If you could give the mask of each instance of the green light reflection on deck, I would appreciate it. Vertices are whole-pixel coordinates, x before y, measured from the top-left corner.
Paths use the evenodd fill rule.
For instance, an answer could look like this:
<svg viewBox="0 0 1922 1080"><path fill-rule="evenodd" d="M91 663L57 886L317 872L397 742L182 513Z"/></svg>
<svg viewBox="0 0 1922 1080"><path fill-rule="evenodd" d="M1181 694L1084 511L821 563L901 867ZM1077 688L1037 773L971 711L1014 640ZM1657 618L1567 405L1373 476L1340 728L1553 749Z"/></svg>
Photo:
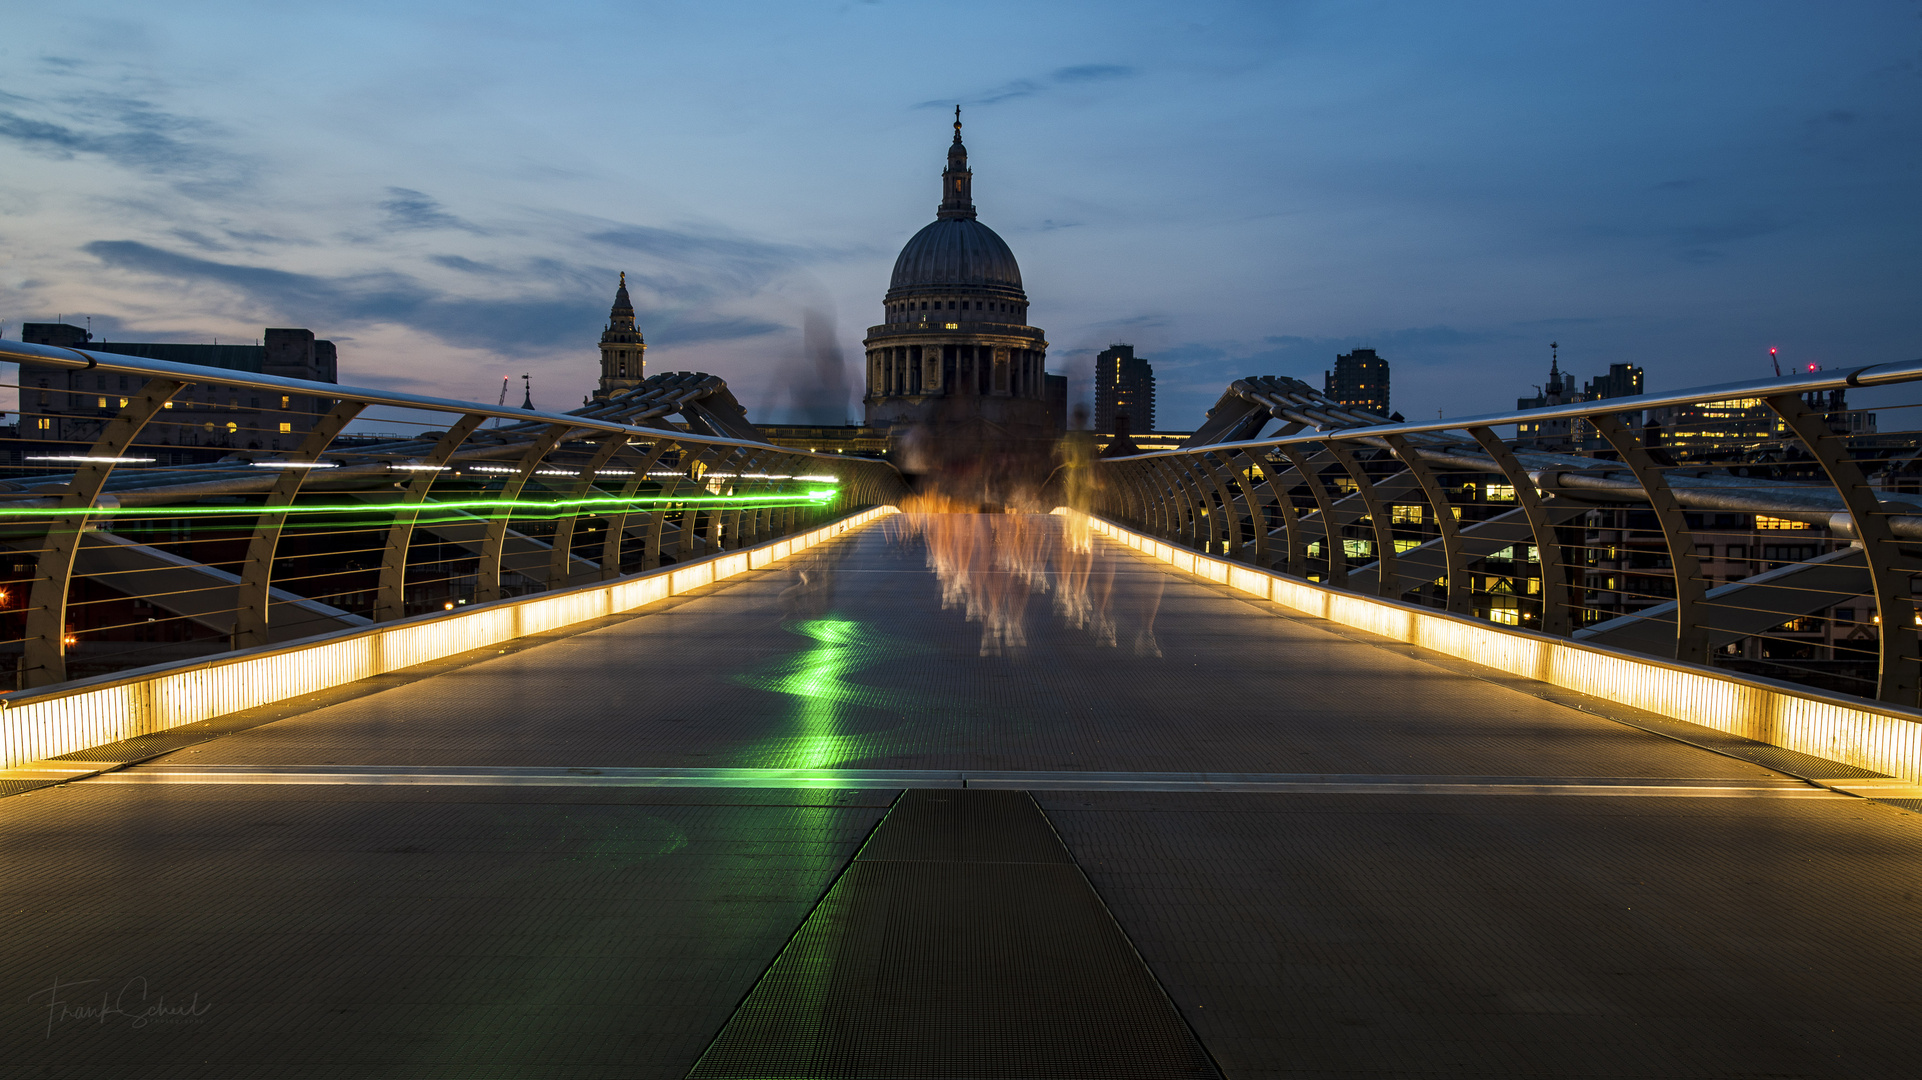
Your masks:
<svg viewBox="0 0 1922 1080"><path fill-rule="evenodd" d="M872 628L851 619L812 619L791 624L786 629L811 639L815 644L802 653L776 661L770 668L733 677L738 684L796 698L798 731L782 742L772 768L829 769L848 759L869 756L867 737L843 733L849 706L888 710L899 707L894 693L853 682L850 676L882 658L890 649L874 639Z"/></svg>

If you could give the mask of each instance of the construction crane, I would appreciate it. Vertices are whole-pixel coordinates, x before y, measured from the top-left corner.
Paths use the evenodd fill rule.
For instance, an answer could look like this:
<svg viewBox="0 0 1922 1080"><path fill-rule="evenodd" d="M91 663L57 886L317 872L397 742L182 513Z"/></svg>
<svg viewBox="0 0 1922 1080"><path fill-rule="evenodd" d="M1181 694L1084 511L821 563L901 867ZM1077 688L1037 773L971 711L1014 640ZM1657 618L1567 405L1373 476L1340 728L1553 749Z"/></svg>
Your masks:
<svg viewBox="0 0 1922 1080"><path fill-rule="evenodd" d="M509 389L510 377L504 376L499 398L496 406L504 409L506 397ZM503 418L497 416L494 421L495 427L499 427L502 422Z"/></svg>
<svg viewBox="0 0 1922 1080"><path fill-rule="evenodd" d="M1782 375L1779 364L1778 351L1776 347L1770 347L1769 352L1775 375L1779 379Z"/></svg>

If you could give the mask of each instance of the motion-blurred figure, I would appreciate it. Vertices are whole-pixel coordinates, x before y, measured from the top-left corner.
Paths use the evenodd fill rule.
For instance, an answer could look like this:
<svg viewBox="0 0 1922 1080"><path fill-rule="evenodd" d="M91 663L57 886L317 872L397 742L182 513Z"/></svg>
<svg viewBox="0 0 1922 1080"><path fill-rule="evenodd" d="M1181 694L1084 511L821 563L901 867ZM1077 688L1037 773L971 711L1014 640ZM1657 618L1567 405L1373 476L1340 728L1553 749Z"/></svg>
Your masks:
<svg viewBox="0 0 1922 1080"><path fill-rule="evenodd" d="M778 595L783 621L824 615L832 606L834 601L835 578L833 566L826 558L817 556L804 556L795 560L789 568L789 585Z"/></svg>

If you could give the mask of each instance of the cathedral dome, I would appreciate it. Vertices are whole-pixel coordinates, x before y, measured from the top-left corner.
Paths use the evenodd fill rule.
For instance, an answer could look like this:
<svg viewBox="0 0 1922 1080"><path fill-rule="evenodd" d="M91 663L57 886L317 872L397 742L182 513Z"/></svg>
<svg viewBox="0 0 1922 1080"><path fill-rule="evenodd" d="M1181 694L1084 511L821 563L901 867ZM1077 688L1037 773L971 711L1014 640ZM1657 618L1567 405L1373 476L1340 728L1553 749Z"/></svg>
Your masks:
<svg viewBox="0 0 1922 1080"><path fill-rule="evenodd" d="M954 286L1022 291L1020 270L1011 249L993 230L971 217L943 218L924 227L904 246L894 266L888 297L892 298L910 293Z"/></svg>

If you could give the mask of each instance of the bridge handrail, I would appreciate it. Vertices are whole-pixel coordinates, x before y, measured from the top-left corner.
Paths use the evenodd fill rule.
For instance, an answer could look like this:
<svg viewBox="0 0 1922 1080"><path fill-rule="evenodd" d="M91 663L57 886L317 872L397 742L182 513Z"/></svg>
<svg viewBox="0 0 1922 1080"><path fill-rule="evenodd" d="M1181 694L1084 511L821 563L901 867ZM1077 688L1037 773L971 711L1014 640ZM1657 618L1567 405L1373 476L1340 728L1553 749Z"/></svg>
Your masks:
<svg viewBox="0 0 1922 1080"><path fill-rule="evenodd" d="M0 497L0 637L0 690L36 688L187 655L212 656L337 629L382 623L429 611L560 589L760 544L807 529L831 516L893 502L906 487L889 462L776 445L760 438L721 379L697 373L667 373L575 412L529 409L63 347L0 341L0 361L20 364L20 419ZM371 443L347 431L371 407L402 414L381 420L419 433ZM677 411L692 431L662 419ZM37 460L69 468L33 472Z"/></svg>
<svg viewBox="0 0 1922 1080"><path fill-rule="evenodd" d="M1846 409L1848 389L1922 385L1922 360L1426 421L1393 422L1286 377L1250 377L1232 383L1194 438L1180 448L1099 459L1092 509L1189 549L1393 599L1408 595L1436 607L1567 637L1603 640L1689 662L1759 664L1783 678L1845 682L1884 701L1915 705L1922 696L1922 650L1914 591L1922 580L1922 438L1873 433L1872 416ZM1671 437L1655 421L1660 415L1682 430ZM1263 438L1261 428L1275 419L1284 429Z"/></svg>

